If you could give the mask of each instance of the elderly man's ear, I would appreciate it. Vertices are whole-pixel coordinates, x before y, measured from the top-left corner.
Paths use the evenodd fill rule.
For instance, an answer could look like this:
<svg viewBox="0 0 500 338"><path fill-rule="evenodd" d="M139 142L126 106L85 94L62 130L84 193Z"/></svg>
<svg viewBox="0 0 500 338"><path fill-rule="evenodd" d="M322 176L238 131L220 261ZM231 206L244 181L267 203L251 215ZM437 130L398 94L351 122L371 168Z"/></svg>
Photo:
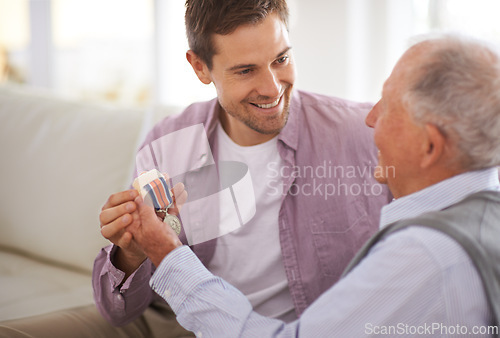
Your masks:
<svg viewBox="0 0 500 338"><path fill-rule="evenodd" d="M432 124L425 124L425 132L426 138L423 145L424 149L424 153L421 162L421 168L425 169L431 167L437 163L445 156L446 138L439 129L439 128Z"/></svg>

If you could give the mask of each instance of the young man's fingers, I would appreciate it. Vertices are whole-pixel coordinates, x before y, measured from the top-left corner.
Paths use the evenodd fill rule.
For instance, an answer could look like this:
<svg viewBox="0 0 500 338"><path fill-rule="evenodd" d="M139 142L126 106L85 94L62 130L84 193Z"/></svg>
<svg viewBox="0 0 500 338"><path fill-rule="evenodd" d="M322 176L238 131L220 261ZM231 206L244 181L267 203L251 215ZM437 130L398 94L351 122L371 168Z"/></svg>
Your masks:
<svg viewBox="0 0 500 338"><path fill-rule="evenodd" d="M180 182L176 184L172 190L173 202L172 206L169 209L169 213L172 214L179 215L181 209L183 204L187 201L188 194L183 183L181 182Z"/></svg>
<svg viewBox="0 0 500 338"><path fill-rule="evenodd" d="M120 232L122 232L126 227L132 223L133 219L132 214L125 214L111 222L104 225L101 224L101 234L107 239L116 244L115 241L117 240L116 238L121 236Z"/></svg>
<svg viewBox="0 0 500 338"><path fill-rule="evenodd" d="M127 190L112 194L108 199L102 208L102 210L108 209L122 204L128 201L132 201L136 198L138 194L137 190L133 189L129 189L131 190Z"/></svg>

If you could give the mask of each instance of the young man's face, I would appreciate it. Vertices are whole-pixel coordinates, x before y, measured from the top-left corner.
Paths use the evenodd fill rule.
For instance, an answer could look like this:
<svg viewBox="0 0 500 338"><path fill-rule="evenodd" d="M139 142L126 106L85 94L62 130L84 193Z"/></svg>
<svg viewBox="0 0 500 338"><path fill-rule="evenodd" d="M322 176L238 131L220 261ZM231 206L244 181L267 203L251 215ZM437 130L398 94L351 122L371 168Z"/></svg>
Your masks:
<svg viewBox="0 0 500 338"><path fill-rule="evenodd" d="M209 76L216 88L219 102L222 108L221 115L221 122L228 135L237 143L241 145L252 145L264 142L277 135L286 124L293 85L295 78L295 72L287 30L283 22L276 15L272 14L256 25L242 25L229 35L217 35L213 37L216 53L213 57L213 66Z"/></svg>

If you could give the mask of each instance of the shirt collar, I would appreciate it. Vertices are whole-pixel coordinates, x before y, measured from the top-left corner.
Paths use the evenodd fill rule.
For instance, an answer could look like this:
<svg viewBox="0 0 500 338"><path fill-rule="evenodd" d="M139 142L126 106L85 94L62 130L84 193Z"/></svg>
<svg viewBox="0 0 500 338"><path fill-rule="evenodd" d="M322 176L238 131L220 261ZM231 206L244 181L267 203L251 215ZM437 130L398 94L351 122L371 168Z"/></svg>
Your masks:
<svg viewBox="0 0 500 338"><path fill-rule="evenodd" d="M213 98L215 99L212 99L209 105L209 110L208 117L207 119L205 128L209 139L211 139L215 134L217 126L219 122L219 113L220 105L218 101L218 98Z"/></svg>
<svg viewBox="0 0 500 338"><path fill-rule="evenodd" d="M399 220L415 217L427 212L442 210L458 202L471 194L484 190L500 190L499 173L497 168L491 168L482 170L468 172L454 176L412 194L400 198L383 207L381 212L380 229Z"/></svg>
<svg viewBox="0 0 500 338"><path fill-rule="evenodd" d="M278 136L278 140L280 140L289 147L293 149L293 150L297 150L298 143L299 137L299 128L300 122L299 120L300 116L301 102L300 95L299 91L294 89L292 92L292 95L290 103L288 120L285 126L282 130Z"/></svg>
<svg viewBox="0 0 500 338"><path fill-rule="evenodd" d="M296 151L298 145L299 133L298 129L300 124L299 117L300 119L301 100L299 91L294 89L292 95L289 110L289 114L287 123L278 136L278 140L280 140L289 147ZM208 116L206 128L209 139L215 136L216 128L219 121L219 115L218 117L220 106L216 97L212 102Z"/></svg>

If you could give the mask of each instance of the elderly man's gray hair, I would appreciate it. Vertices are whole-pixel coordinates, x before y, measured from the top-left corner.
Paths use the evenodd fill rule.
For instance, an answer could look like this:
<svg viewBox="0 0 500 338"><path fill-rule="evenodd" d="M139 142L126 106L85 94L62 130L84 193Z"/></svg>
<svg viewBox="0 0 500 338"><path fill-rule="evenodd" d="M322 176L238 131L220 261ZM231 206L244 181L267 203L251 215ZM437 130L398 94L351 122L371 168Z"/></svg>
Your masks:
<svg viewBox="0 0 500 338"><path fill-rule="evenodd" d="M473 170L496 166L500 165L500 54L496 48L481 41L455 35L444 35L439 37L435 37L423 43L430 43L430 52L426 61L416 67L417 74L407 93L403 99L406 106L416 122L423 123L431 123L437 126L445 136L451 140L453 145L458 152L456 160L453 164L461 169Z"/></svg>

